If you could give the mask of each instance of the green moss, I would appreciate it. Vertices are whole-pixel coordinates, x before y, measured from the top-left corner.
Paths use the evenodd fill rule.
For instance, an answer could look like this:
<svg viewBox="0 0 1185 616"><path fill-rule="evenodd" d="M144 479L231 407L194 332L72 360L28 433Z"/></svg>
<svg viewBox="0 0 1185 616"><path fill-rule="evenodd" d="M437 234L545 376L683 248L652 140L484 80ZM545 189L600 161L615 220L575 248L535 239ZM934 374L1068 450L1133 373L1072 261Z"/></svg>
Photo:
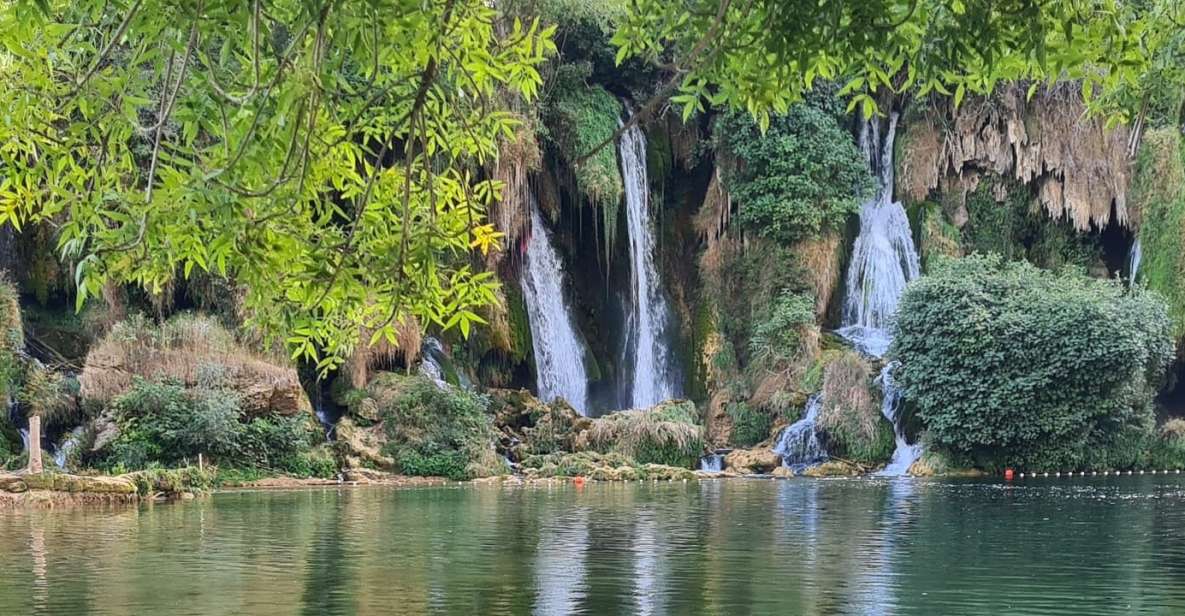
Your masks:
<svg viewBox="0 0 1185 616"><path fill-rule="evenodd" d="M1077 232L1066 220L1050 220L1028 188L1013 179L990 175L981 181L977 189L966 196L966 207L969 218L963 229L962 245L965 253L998 254L1010 261L1026 259L1039 267L1057 269L1067 266L1088 268L1101 260L1102 250L1096 236ZM998 201L995 195L1002 190L1004 196L1002 201Z"/></svg>
<svg viewBox="0 0 1185 616"><path fill-rule="evenodd" d="M960 230L948 221L939 204L931 201L926 201L914 205L911 209L911 222L918 235L918 245L924 271L929 271L933 262L941 257L959 257L962 252L961 244L962 234Z"/></svg>
<svg viewBox="0 0 1185 616"><path fill-rule="evenodd" d="M507 304L510 333L511 351L512 360L516 363L522 363L532 356L532 337L529 319L524 299L517 284L507 284L503 286Z"/></svg>
<svg viewBox="0 0 1185 616"><path fill-rule="evenodd" d="M615 147L603 147L581 162L577 163L614 134L621 119L622 109L618 100L601 86L588 86L584 81L589 68L578 65L562 65L554 78L554 88L545 106L545 120L550 136L564 158L572 165L577 188L588 201L602 211L607 253L613 244L618 212L624 188L617 161Z"/></svg>
<svg viewBox="0 0 1185 616"><path fill-rule="evenodd" d="M658 122L656 126L647 132L647 164L648 178L652 186L661 188L673 169L673 156L670 135L664 122Z"/></svg>
<svg viewBox="0 0 1185 616"><path fill-rule="evenodd" d="M1185 164L1182 160L1182 139L1174 128L1166 128L1146 132L1137 160L1132 187L1132 204L1140 211L1142 221L1139 234L1143 254L1138 281L1151 289L1158 291L1167 299L1177 339L1185 336Z"/></svg>
<svg viewBox="0 0 1185 616"><path fill-rule="evenodd" d="M772 416L763 409L754 408L744 402L733 402L726 407L726 412L732 423L731 439L733 444L740 447L752 447L769 437L773 422Z"/></svg>

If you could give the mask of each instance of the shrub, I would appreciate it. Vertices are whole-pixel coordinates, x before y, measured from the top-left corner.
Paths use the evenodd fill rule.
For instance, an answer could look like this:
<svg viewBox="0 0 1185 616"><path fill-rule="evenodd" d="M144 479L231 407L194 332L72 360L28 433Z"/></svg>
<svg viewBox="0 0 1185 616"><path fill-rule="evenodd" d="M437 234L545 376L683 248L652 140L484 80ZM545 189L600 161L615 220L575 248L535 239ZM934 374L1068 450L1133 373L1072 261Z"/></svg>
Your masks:
<svg viewBox="0 0 1185 616"><path fill-rule="evenodd" d="M734 402L727 405L726 412L732 423L731 442L739 447L752 447L769 437L773 422L771 415L763 410L756 409L744 402Z"/></svg>
<svg viewBox="0 0 1185 616"><path fill-rule="evenodd" d="M976 256L946 263L937 273L911 282L902 298L892 354L902 363L894 377L937 445L973 456L981 466L1014 465L1035 470L1079 467L1090 461L1112 466L1133 464L1140 437L1151 429L1152 399L1173 353L1169 317L1161 297L1138 289L1129 292L1115 281L1091 279L1077 272L1056 273L1040 270L1024 262L1003 264L1000 258Z"/></svg>
<svg viewBox="0 0 1185 616"><path fill-rule="evenodd" d="M634 410L618 412L596 419L585 435L585 448L604 453L619 453L630 457L642 464L650 463L690 468L696 465L705 448L703 430L696 422L696 408L692 402L667 402L648 410Z"/></svg>
<svg viewBox="0 0 1185 616"><path fill-rule="evenodd" d="M407 475L440 476L461 480L504 472L504 465L495 453L494 444L496 434L491 416L487 413L488 399L484 396L458 389L441 389L428 379L419 376L400 379L389 377L372 382L371 391L394 385L401 393L390 398L379 410L388 440L382 451L394 460L399 471Z"/></svg>
<svg viewBox="0 0 1185 616"><path fill-rule="evenodd" d="M772 363L796 357L800 352L804 336L804 329L814 327L814 298L808 295L783 290L763 318L758 318L753 325L753 333L749 343L751 356L756 361L768 360Z"/></svg>
<svg viewBox="0 0 1185 616"><path fill-rule="evenodd" d="M77 425L83 422L85 418L79 398L79 384L76 378L40 367L31 367L27 372L24 383L19 394L19 399L30 416L41 417L44 428L65 428Z"/></svg>
<svg viewBox="0 0 1185 616"><path fill-rule="evenodd" d="M829 93L796 106L786 115L773 118L764 134L749 114L737 111L727 112L718 118L715 130L717 146L739 160L736 170L725 175L725 181L731 195L740 206L737 219L744 226L766 237L787 243L814 236L824 229L840 229L849 215L857 212L862 199L871 192L872 183L868 168L852 137L836 120L837 100Z"/></svg>
<svg viewBox="0 0 1185 616"><path fill-rule="evenodd" d="M0 400L16 398L23 369L20 355L24 347L24 336L18 295L14 286L4 278L0 277Z"/></svg>
<svg viewBox="0 0 1185 616"><path fill-rule="evenodd" d="M833 456L867 464L876 464L887 461L892 455L895 445L893 428L881 412L880 400L874 391L875 386L871 367L858 353L845 352L825 366L823 380L823 403L818 420L818 427L826 433L828 453Z"/></svg>
<svg viewBox="0 0 1185 616"><path fill-rule="evenodd" d="M137 377L131 390L114 401L113 408L116 421L120 429L119 436L109 446L103 465L109 468L144 469L154 465L172 466L194 461L199 453L224 466L266 469L306 476L324 471L324 464L306 458L313 445L318 442L320 433L308 415L256 417L248 420L242 412L237 394L229 389L215 387L216 382L209 382L210 387L187 389L175 381L149 381Z"/></svg>
<svg viewBox="0 0 1185 616"><path fill-rule="evenodd" d="M1168 421L1161 427L1159 435L1153 443L1149 455L1149 463L1153 468L1166 469L1180 469L1185 468L1185 419L1176 418Z"/></svg>

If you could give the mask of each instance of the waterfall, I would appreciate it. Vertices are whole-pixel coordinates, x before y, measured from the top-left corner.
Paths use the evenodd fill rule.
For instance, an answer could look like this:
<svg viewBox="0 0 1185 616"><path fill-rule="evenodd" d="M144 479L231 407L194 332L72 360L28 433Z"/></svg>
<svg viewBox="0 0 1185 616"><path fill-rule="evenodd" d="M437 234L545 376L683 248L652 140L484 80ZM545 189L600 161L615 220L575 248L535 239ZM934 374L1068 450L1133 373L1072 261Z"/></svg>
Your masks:
<svg viewBox="0 0 1185 616"><path fill-rule="evenodd" d="M877 175L878 190L876 195L862 207L860 214L860 231L853 247L852 258L847 276L847 289L842 318L843 326L837 332L850 341L856 349L867 355L880 358L888 351L892 338L892 328L899 301L907 283L920 275L920 264L906 213L900 202L893 201L893 147L898 114L892 112L882 146L878 122L874 119L865 122L861 130L860 144L870 167ZM890 378L891 364L884 368L879 379L883 394L882 413L893 423L897 445L891 463L881 474L896 475L904 474L920 453L920 446L908 444L900 424L900 394Z"/></svg>
<svg viewBox="0 0 1185 616"><path fill-rule="evenodd" d="M632 303L627 326L627 349L632 350L633 376L629 404L633 408L646 408L680 395L672 364L672 356L667 346L669 338L669 310L662 288L656 261L656 245L649 207L649 193L646 163L646 140L643 131L635 124L627 129L620 138L619 150L626 205L629 244Z"/></svg>
<svg viewBox="0 0 1185 616"><path fill-rule="evenodd" d="M816 427L817 419L822 407L823 399L821 394L815 394L808 399L803 417L783 430L773 450L782 457L783 466L799 471L805 468L827 460L827 454L820 441Z"/></svg>
<svg viewBox="0 0 1185 616"><path fill-rule="evenodd" d="M875 119L864 123L859 141L870 166L878 175L878 194L863 205L860 214L860 231L855 242L846 282L847 294L843 308L841 335L850 340L859 351L879 358L887 352L891 339L891 330L898 303L906 284L920 275L920 261L914 245L907 215L900 202L893 201L893 145L898 115L894 111L891 115L883 147L880 147L879 126Z"/></svg>
<svg viewBox="0 0 1185 616"><path fill-rule="evenodd" d="M445 378L444 361L444 352L442 343L434 337L429 336L424 338L421 347L421 360L419 368L419 373L433 381L440 389L448 389L448 384Z"/></svg>
<svg viewBox="0 0 1185 616"><path fill-rule="evenodd" d="M1142 258L1142 246L1138 236L1134 241L1129 252L1128 275L1129 284L1134 285L1136 281Z"/></svg>
<svg viewBox="0 0 1185 616"><path fill-rule="evenodd" d="M723 466L724 454L712 453L701 457L700 462L700 470L708 472L723 472Z"/></svg>
<svg viewBox="0 0 1185 616"><path fill-rule="evenodd" d="M533 195L530 206L531 224L521 271L521 283L531 331L539 397L547 403L561 397L582 414L587 414L587 374L584 361L584 349L573 321L571 309L563 294L564 272L560 258L552 243L550 234L544 224Z"/></svg>
<svg viewBox="0 0 1185 616"><path fill-rule="evenodd" d="M85 431L85 427L79 426L66 435L54 450L53 459L58 468L62 470L66 470L69 463L70 454L77 448Z"/></svg>
<svg viewBox="0 0 1185 616"><path fill-rule="evenodd" d="M878 381L883 391L882 413L891 423L894 427L895 449L889 464L877 474L885 476L895 476L905 474L921 454L921 443L910 444L906 437L900 415L902 409L901 400L901 393L892 379L892 370L896 368L898 362L891 362L883 367Z"/></svg>

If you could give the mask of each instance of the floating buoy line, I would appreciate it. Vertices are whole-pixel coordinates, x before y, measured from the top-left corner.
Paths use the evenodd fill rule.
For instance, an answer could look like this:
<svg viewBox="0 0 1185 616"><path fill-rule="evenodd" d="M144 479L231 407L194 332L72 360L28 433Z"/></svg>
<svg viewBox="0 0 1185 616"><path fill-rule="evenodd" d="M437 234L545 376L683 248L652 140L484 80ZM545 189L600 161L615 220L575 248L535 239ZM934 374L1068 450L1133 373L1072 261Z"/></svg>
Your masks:
<svg viewBox="0 0 1185 616"><path fill-rule="evenodd" d="M1005 469L1004 478L1010 481L1015 477L1020 479L1029 478L1046 478L1051 477L1058 478L1065 477L1069 478L1073 477L1122 476L1143 475L1147 474L1156 475L1160 474L1167 475L1174 474L1180 476L1182 469L1147 470L1106 471L1072 471L1064 472L1056 471L1052 473L1048 472L1022 472L1016 473L1011 469Z"/></svg>

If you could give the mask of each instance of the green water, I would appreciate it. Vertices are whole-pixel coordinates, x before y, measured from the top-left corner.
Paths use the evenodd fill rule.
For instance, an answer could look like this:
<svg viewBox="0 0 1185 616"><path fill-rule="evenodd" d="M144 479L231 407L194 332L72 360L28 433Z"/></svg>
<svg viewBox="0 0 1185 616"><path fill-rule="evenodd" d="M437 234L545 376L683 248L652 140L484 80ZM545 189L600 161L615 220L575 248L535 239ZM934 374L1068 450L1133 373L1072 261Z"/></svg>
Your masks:
<svg viewBox="0 0 1185 616"><path fill-rule="evenodd" d="M412 489L354 488L305 491L221 493L199 501L117 509L44 512L0 512L0 614L888 614L1185 614L1185 476L1026 481L1013 484L912 480L741 480L667 484L597 484L584 487L458 487Z"/></svg>

